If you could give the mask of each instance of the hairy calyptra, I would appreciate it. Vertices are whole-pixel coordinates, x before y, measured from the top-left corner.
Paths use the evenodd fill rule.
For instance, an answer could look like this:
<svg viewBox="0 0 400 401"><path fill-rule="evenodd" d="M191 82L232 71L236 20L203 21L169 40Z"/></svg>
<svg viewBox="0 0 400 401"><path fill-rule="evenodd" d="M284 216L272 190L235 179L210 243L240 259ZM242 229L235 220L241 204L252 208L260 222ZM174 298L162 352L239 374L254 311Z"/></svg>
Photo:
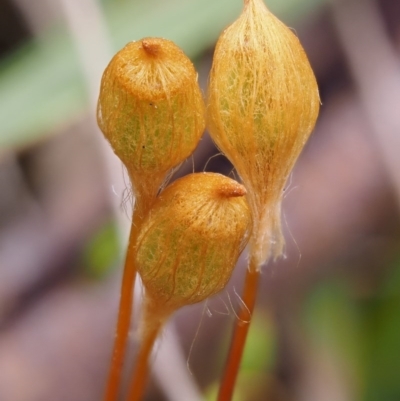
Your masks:
<svg viewBox="0 0 400 401"><path fill-rule="evenodd" d="M239 18L223 32L218 41L215 52L208 90L207 121L212 138L233 164L241 177L248 192L248 198L254 222L253 234L250 242L253 264L259 268L270 256L277 257L282 254L284 241L281 231L281 204L284 187L291 170L314 126L319 110L319 97L317 83L305 53L296 36L266 8L262 0L245 0L245 7Z"/></svg>
<svg viewBox="0 0 400 401"><path fill-rule="evenodd" d="M147 38L129 43L113 57L102 77L97 114L98 124L116 154L125 165L131 178L137 197L148 195L153 197L170 169L179 164L193 152L204 130L205 124L204 103L197 79L197 74L191 62L178 46L169 40L158 38Z"/></svg>
<svg viewBox="0 0 400 401"><path fill-rule="evenodd" d="M138 270L146 290L146 298L157 305L157 315L163 315L162 311L171 312L183 306L201 301L223 289L230 277L239 256L247 242L251 227L251 217L249 208L245 198L246 190L242 185L227 177L213 173L197 173L183 177L166 188L157 199L146 220L143 222L137 243Z"/></svg>

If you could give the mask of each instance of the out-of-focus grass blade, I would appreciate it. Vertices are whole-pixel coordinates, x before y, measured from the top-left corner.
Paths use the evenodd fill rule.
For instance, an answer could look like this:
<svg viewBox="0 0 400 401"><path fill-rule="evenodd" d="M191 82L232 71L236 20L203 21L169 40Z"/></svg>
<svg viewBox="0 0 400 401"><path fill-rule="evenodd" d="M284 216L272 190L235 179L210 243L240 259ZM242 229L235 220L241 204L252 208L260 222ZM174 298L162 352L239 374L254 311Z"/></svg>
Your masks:
<svg viewBox="0 0 400 401"><path fill-rule="evenodd" d="M0 149L25 146L40 139L58 126L69 123L85 112L89 103L78 58L71 39L63 27L54 27L41 39L32 41L1 62L0 69ZM238 16L242 7L242 0L155 0L137 1L128 0L106 3L104 12L109 29L114 50L121 48L126 42L148 36L161 36L175 41L190 57L195 58L214 43L222 29ZM273 11L286 20L291 21L302 16L327 0L269 0L268 4Z"/></svg>
<svg viewBox="0 0 400 401"><path fill-rule="evenodd" d="M366 297L358 298L344 282L339 283L335 279L330 282L319 284L316 289L312 292L306 305L304 319L311 344L317 348L327 350L338 360L342 362L342 366L347 378L352 379L353 387L358 387L359 400L368 401L396 401L400 399L400 318L400 258L393 267L387 269L387 276L377 288Z"/></svg>
<svg viewBox="0 0 400 401"><path fill-rule="evenodd" d="M396 401L400 399L400 290L400 257L393 268L389 269L389 273L381 289L375 297L370 300L368 304L364 306L364 312L366 316L368 330L367 334L369 339L367 371L365 380L366 384L364 401L374 401L379 400L392 401Z"/></svg>
<svg viewBox="0 0 400 401"><path fill-rule="evenodd" d="M326 283L320 283L311 294L306 305L304 318L310 347L314 347L314 351L329 356L336 369L340 368L340 373L349 380L351 389L356 395L362 391L363 377L365 369L364 360L364 352L366 345L363 316L359 309L357 302L353 299L351 290L346 283L333 280Z"/></svg>
<svg viewBox="0 0 400 401"><path fill-rule="evenodd" d="M84 84L79 70L77 58L73 58L72 45L67 36L54 31L52 36L47 37L40 42L35 41L25 46L10 60L0 68L0 148L14 146L20 146L38 139L42 135L58 125L70 121L76 117L78 113L83 111L87 103L85 97Z"/></svg>

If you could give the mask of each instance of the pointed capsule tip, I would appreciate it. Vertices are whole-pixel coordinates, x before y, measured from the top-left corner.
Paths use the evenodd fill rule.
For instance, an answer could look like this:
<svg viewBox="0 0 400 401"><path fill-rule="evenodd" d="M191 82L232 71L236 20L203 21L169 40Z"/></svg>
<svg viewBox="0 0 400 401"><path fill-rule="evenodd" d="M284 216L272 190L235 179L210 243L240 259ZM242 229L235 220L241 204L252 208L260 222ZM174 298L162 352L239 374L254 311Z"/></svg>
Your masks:
<svg viewBox="0 0 400 401"><path fill-rule="evenodd" d="M238 183L232 183L234 184L229 183L229 184L222 185L219 189L219 194L223 196L228 198L233 197L239 197L243 196L247 194L247 192L246 188L242 185Z"/></svg>
<svg viewBox="0 0 400 401"><path fill-rule="evenodd" d="M160 49L160 48L159 44L154 41L150 39L144 39L142 42L142 47L144 51L148 54L153 56L157 55Z"/></svg>

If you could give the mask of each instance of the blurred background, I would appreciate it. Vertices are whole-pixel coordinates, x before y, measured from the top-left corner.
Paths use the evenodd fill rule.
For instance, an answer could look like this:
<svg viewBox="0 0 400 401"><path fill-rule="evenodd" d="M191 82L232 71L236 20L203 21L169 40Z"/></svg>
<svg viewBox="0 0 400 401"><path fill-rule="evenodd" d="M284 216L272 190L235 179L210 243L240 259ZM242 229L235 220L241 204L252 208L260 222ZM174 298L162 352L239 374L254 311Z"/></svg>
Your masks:
<svg viewBox="0 0 400 401"><path fill-rule="evenodd" d="M0 401L93 401L101 399L110 357L119 296L121 264L133 201L126 175L102 137L95 123L95 107L101 74L112 55L126 43L147 36L161 36L175 41L193 60L199 72L199 81L205 90L215 42L221 30L241 13L241 0L0 0ZM297 32L319 81L322 103L318 124L300 158L285 190L284 213L286 258L265 266L255 315L236 392L236 401L400 401L400 0L268 0L268 7ZM226 291L205 304L181 309L159 344L146 400L180 401L214 400L241 292L246 259L244 254ZM184 163L177 174L184 175L193 169L215 171L230 174L233 167L221 156L209 158L218 153L206 133L192 159ZM133 327L129 360L133 362L136 346L136 331Z"/></svg>

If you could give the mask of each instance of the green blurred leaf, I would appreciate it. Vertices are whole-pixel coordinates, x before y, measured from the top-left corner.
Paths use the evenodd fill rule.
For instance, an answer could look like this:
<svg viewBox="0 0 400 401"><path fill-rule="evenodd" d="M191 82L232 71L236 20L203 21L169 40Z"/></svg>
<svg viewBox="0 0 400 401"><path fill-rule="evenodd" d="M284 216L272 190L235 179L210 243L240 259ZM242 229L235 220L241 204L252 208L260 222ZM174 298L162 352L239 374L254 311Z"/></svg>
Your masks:
<svg viewBox="0 0 400 401"><path fill-rule="evenodd" d="M369 347L368 348L368 367L366 378L365 401L396 401L400 399L400 261L398 261L394 268L389 270L388 276L377 295L364 306L364 310L368 326Z"/></svg>
<svg viewBox="0 0 400 401"><path fill-rule="evenodd" d="M338 360L346 374L358 387L358 393L363 401L396 401L400 399L400 260L391 268L384 268L387 272L387 277L377 291L364 298L355 297L350 287L343 282L339 283L337 279L319 284L309 297L305 311L305 320L311 344L317 348L326 350Z"/></svg>
<svg viewBox="0 0 400 401"><path fill-rule="evenodd" d="M64 28L57 27L48 31L42 39L33 40L0 64L0 148L7 149L13 147L25 146L42 138L57 126L70 123L85 112L89 104L79 60L71 39ZM197 57L214 43L222 29L239 15L242 5L242 0L174 0L118 1L106 2L104 10L115 52L128 42L146 36L161 36L176 41L192 59ZM270 0L268 4L272 10L289 21L299 18L327 0Z"/></svg>
<svg viewBox="0 0 400 401"><path fill-rule="evenodd" d="M365 369L364 362L364 352L366 345L366 341L362 316L357 304L351 295L352 293L349 287L345 283L334 280L333 281L321 283L310 295L305 310L305 319L310 346L315 348L316 352L321 351L325 354L330 355L336 366L340 368L340 373L347 378L352 385L352 391L361 392Z"/></svg>
<svg viewBox="0 0 400 401"><path fill-rule="evenodd" d="M85 248L84 259L85 270L88 275L95 278L101 278L110 271L110 268L115 265L119 254L119 247L117 233L115 225L111 223L108 223L100 229L90 241Z"/></svg>

